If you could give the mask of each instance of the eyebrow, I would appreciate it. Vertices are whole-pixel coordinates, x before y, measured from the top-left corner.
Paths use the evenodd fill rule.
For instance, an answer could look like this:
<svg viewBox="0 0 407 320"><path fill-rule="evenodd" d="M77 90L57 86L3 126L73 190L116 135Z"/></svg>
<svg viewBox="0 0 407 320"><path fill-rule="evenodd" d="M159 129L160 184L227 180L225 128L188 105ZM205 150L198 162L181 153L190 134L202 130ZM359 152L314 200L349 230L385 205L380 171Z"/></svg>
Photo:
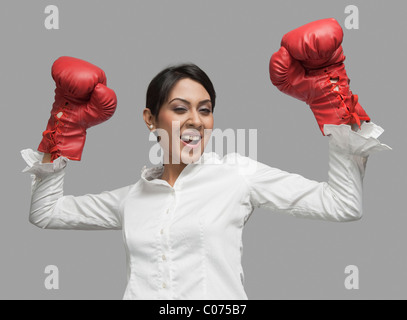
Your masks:
<svg viewBox="0 0 407 320"><path fill-rule="evenodd" d="M187 100L180 98L176 98L172 99L169 103L173 102L175 100L179 100L185 103L186 104L191 105L191 103ZM198 106L200 106L207 103L208 102L212 103L210 99L205 99L207 100L203 100L198 103Z"/></svg>

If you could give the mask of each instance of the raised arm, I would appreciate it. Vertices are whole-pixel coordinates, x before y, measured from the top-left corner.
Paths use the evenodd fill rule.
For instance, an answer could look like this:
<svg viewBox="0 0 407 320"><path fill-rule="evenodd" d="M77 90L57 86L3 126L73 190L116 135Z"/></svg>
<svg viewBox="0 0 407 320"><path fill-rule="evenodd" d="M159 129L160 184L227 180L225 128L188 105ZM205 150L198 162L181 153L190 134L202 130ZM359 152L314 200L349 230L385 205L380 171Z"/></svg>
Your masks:
<svg viewBox="0 0 407 320"><path fill-rule="evenodd" d="M240 171L248 186L250 201L253 207L265 208L290 214L297 217L317 219L339 222L358 220L362 217L363 210L362 201L363 179L369 155L378 151L391 149L386 145L382 144L377 139L384 130L371 122L362 124L361 129L357 132L352 131L349 125L325 125L324 130L329 139L329 169L327 182L319 182L308 179L300 175L286 172L252 160L242 166Z"/></svg>
<svg viewBox="0 0 407 320"><path fill-rule="evenodd" d="M106 77L104 72L96 66L85 61L70 57L61 57L54 62L52 69L52 76L56 84L55 99L47 126L37 152L30 149L23 150L21 154L28 165L24 171L32 174L32 192L30 210L30 222L41 228L70 229L121 229L120 206L128 191L129 187L119 189L97 195L88 195L77 197L63 195L63 186L66 163L70 160L81 160L87 129L109 119L113 114L117 106L116 96L113 90L106 87Z"/></svg>
<svg viewBox="0 0 407 320"><path fill-rule="evenodd" d="M329 136L329 178L327 182L319 182L307 179L301 176L272 168L259 163L256 170L245 176L250 192L250 199L254 206L271 208L299 216L335 221L349 221L359 219L362 215L362 188L367 159L372 152L391 149L377 140L383 129L371 122L369 117L358 101L358 97L351 92L349 85L350 81L346 73L344 63L345 57L342 49L343 31L335 19L324 19L309 23L291 31L283 36L280 49L271 56L269 67L271 81L282 92L307 103L314 114L322 134Z"/></svg>
<svg viewBox="0 0 407 320"><path fill-rule="evenodd" d="M64 185L65 168L69 160L64 157L59 157L51 163L41 163L43 155L30 149L26 149L21 151L22 156L28 166L22 171L31 173L32 177L30 210L29 219L30 222L40 228L49 229L64 229L93 230L114 229L118 230L122 228L121 211L121 207L129 192L131 185L111 191L106 191L99 194L89 194L82 196L64 196L63 184Z"/></svg>

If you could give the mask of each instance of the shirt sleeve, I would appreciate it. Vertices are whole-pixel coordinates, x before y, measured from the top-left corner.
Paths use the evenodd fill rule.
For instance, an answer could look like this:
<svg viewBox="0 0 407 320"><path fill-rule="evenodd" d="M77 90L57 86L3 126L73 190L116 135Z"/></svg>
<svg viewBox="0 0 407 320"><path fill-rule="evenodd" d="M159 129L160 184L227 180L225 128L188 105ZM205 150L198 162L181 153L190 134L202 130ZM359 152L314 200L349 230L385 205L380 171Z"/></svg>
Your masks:
<svg viewBox="0 0 407 320"><path fill-rule="evenodd" d="M128 194L130 186L125 187L110 191L106 191L99 194L89 194L82 196L77 196L63 195L63 188L65 168L69 159L62 157L57 158L53 163L42 163L42 153L37 152L30 149L21 150L21 154L28 166L22 171L31 173L32 180L31 189L31 199L29 221L40 228L53 229L99 230L108 229L120 230L122 226L120 211L120 207L123 200Z"/></svg>
<svg viewBox="0 0 407 320"><path fill-rule="evenodd" d="M377 139L384 130L371 122L362 124L362 128L357 132L352 131L349 125L325 125L324 131L329 140L329 169L327 182L319 182L307 179L299 175L286 172L246 158L245 165L239 168L241 176L243 175L248 187L250 202L253 207L266 208L291 214L292 216L333 221L351 221L360 219L362 215L362 189L367 160L370 154L383 150L390 150L389 146L380 143Z"/></svg>

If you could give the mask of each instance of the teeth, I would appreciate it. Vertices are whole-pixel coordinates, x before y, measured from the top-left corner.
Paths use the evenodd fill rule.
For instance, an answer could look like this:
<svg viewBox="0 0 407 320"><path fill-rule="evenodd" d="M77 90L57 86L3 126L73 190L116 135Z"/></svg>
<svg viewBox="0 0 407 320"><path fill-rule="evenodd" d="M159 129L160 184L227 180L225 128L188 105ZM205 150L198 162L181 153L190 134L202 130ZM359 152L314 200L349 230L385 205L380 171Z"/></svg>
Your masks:
<svg viewBox="0 0 407 320"><path fill-rule="evenodd" d="M200 136L194 135L182 135L181 138L183 141L190 141L188 140L196 141L200 140Z"/></svg>

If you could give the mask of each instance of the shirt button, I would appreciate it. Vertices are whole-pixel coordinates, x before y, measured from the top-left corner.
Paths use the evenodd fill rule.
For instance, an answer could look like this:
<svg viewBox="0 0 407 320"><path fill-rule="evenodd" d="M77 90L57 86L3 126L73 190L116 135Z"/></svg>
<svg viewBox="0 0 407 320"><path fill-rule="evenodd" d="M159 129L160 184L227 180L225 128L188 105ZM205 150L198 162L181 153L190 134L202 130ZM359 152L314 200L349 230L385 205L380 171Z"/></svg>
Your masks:
<svg viewBox="0 0 407 320"><path fill-rule="evenodd" d="M166 214L168 214L170 210L171 209L167 209L166 212Z"/></svg>
<svg viewBox="0 0 407 320"><path fill-rule="evenodd" d="M164 229L161 229L160 232L162 235L164 233Z"/></svg>
<svg viewBox="0 0 407 320"><path fill-rule="evenodd" d="M164 255L162 255L162 260L165 261L166 260L166 256Z"/></svg>
<svg viewBox="0 0 407 320"><path fill-rule="evenodd" d="M162 287L165 288L166 288L166 283L164 283L166 282L162 283Z"/></svg>

